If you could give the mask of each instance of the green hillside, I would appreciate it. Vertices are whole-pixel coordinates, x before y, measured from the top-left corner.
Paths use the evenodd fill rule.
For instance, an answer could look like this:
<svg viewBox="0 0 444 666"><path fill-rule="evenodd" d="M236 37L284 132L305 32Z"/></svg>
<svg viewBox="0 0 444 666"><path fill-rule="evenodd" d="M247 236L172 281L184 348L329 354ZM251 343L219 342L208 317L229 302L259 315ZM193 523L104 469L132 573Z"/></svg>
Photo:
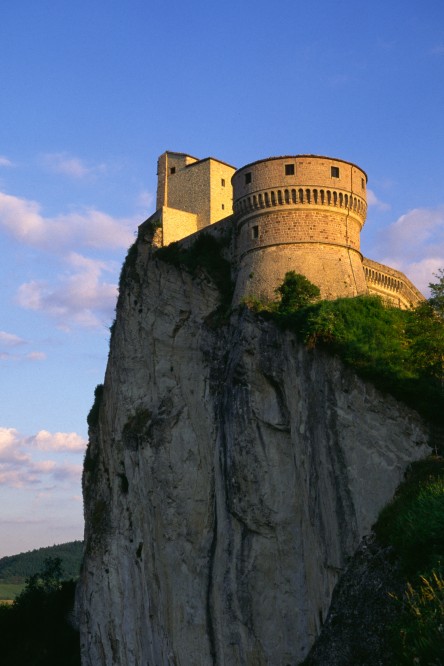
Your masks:
<svg viewBox="0 0 444 666"><path fill-rule="evenodd" d="M24 583L26 579L42 570L43 570L46 558L60 558L62 562L63 577L67 579L77 578L79 574L83 550L83 541L76 541L68 543L46 547L11 556L4 557L0 559L0 584L19 584Z"/></svg>

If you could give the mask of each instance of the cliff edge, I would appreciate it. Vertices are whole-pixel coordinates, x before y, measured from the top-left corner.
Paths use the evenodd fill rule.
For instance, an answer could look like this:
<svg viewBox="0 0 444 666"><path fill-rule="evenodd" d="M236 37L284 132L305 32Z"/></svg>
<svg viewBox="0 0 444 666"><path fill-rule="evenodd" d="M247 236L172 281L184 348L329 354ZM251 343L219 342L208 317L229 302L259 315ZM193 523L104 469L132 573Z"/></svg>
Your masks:
<svg viewBox="0 0 444 666"><path fill-rule="evenodd" d="M428 454L426 427L415 413L358 378L335 357L306 349L294 336L240 307L223 323L214 315L220 303L220 293L205 271L189 271L161 260L151 244L140 238L130 252L124 269L103 394L90 422L90 441L85 462L84 483L86 550L79 591L82 666L238 665L297 664L307 656L327 615L335 585L364 535L368 534L381 508L390 500L409 463Z"/></svg>

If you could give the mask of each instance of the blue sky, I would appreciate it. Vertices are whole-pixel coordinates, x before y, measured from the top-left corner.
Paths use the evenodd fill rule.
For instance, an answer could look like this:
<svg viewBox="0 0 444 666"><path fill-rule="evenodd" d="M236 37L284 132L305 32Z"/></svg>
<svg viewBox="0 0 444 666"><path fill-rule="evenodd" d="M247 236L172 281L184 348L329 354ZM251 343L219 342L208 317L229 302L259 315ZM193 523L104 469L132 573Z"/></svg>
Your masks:
<svg viewBox="0 0 444 666"><path fill-rule="evenodd" d="M444 266L444 6L441 0L384 0L360 5L349 0L301 2L297 0L164 1L114 0L16 0L0 8L0 220L2 297L0 303L0 368L2 373L0 411L0 556L82 537L81 467L87 434L86 420L95 385L103 381L120 267L137 227L154 209L157 156L167 149L204 157L211 155L236 166L273 155L315 153L357 162L368 174L370 207L361 245L365 255L402 269L424 292L438 268Z"/></svg>

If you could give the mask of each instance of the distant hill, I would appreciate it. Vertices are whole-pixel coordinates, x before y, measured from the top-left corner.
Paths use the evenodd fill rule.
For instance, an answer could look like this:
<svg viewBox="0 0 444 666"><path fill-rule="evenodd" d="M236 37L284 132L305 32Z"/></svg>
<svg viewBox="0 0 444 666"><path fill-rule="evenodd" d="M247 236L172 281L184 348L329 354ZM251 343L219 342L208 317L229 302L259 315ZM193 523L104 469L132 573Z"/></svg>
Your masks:
<svg viewBox="0 0 444 666"><path fill-rule="evenodd" d="M22 583L30 576L37 573L43 569L45 559L59 557L62 561L63 574L65 579L76 578L79 576L83 550L83 541L75 541L49 547L42 548L11 556L0 558L0 583Z"/></svg>

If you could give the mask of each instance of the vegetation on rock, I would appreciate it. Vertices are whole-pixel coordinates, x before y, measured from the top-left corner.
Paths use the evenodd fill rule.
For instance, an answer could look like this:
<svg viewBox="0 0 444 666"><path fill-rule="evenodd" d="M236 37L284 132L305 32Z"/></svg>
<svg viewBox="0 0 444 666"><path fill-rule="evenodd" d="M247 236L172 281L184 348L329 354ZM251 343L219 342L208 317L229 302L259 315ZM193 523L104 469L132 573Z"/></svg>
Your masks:
<svg viewBox="0 0 444 666"><path fill-rule="evenodd" d="M399 664L417 664L421 666L443 664L444 650L444 458L433 457L416 463L410 467L404 482L399 488L393 500L381 513L375 528L378 539L383 543L392 546L401 563L407 580L404 596L393 597L395 617L392 627L393 645Z"/></svg>
<svg viewBox="0 0 444 666"><path fill-rule="evenodd" d="M277 305L278 312L282 314L288 314L308 305L320 299L320 291L319 287L310 282L305 276L294 271L286 272L282 285L279 286L276 291L281 297Z"/></svg>
<svg viewBox="0 0 444 666"><path fill-rule="evenodd" d="M436 296L412 310L403 310L387 305L377 296L362 296L304 304L299 297L288 292L293 282L287 278L278 290L280 294L285 294L285 302L265 303L251 301L246 304L264 317L272 318L280 327L294 331L309 348L320 347L337 354L362 377L371 381L379 389L389 393L416 410L429 421L441 424L444 407L444 321L438 314Z"/></svg>

